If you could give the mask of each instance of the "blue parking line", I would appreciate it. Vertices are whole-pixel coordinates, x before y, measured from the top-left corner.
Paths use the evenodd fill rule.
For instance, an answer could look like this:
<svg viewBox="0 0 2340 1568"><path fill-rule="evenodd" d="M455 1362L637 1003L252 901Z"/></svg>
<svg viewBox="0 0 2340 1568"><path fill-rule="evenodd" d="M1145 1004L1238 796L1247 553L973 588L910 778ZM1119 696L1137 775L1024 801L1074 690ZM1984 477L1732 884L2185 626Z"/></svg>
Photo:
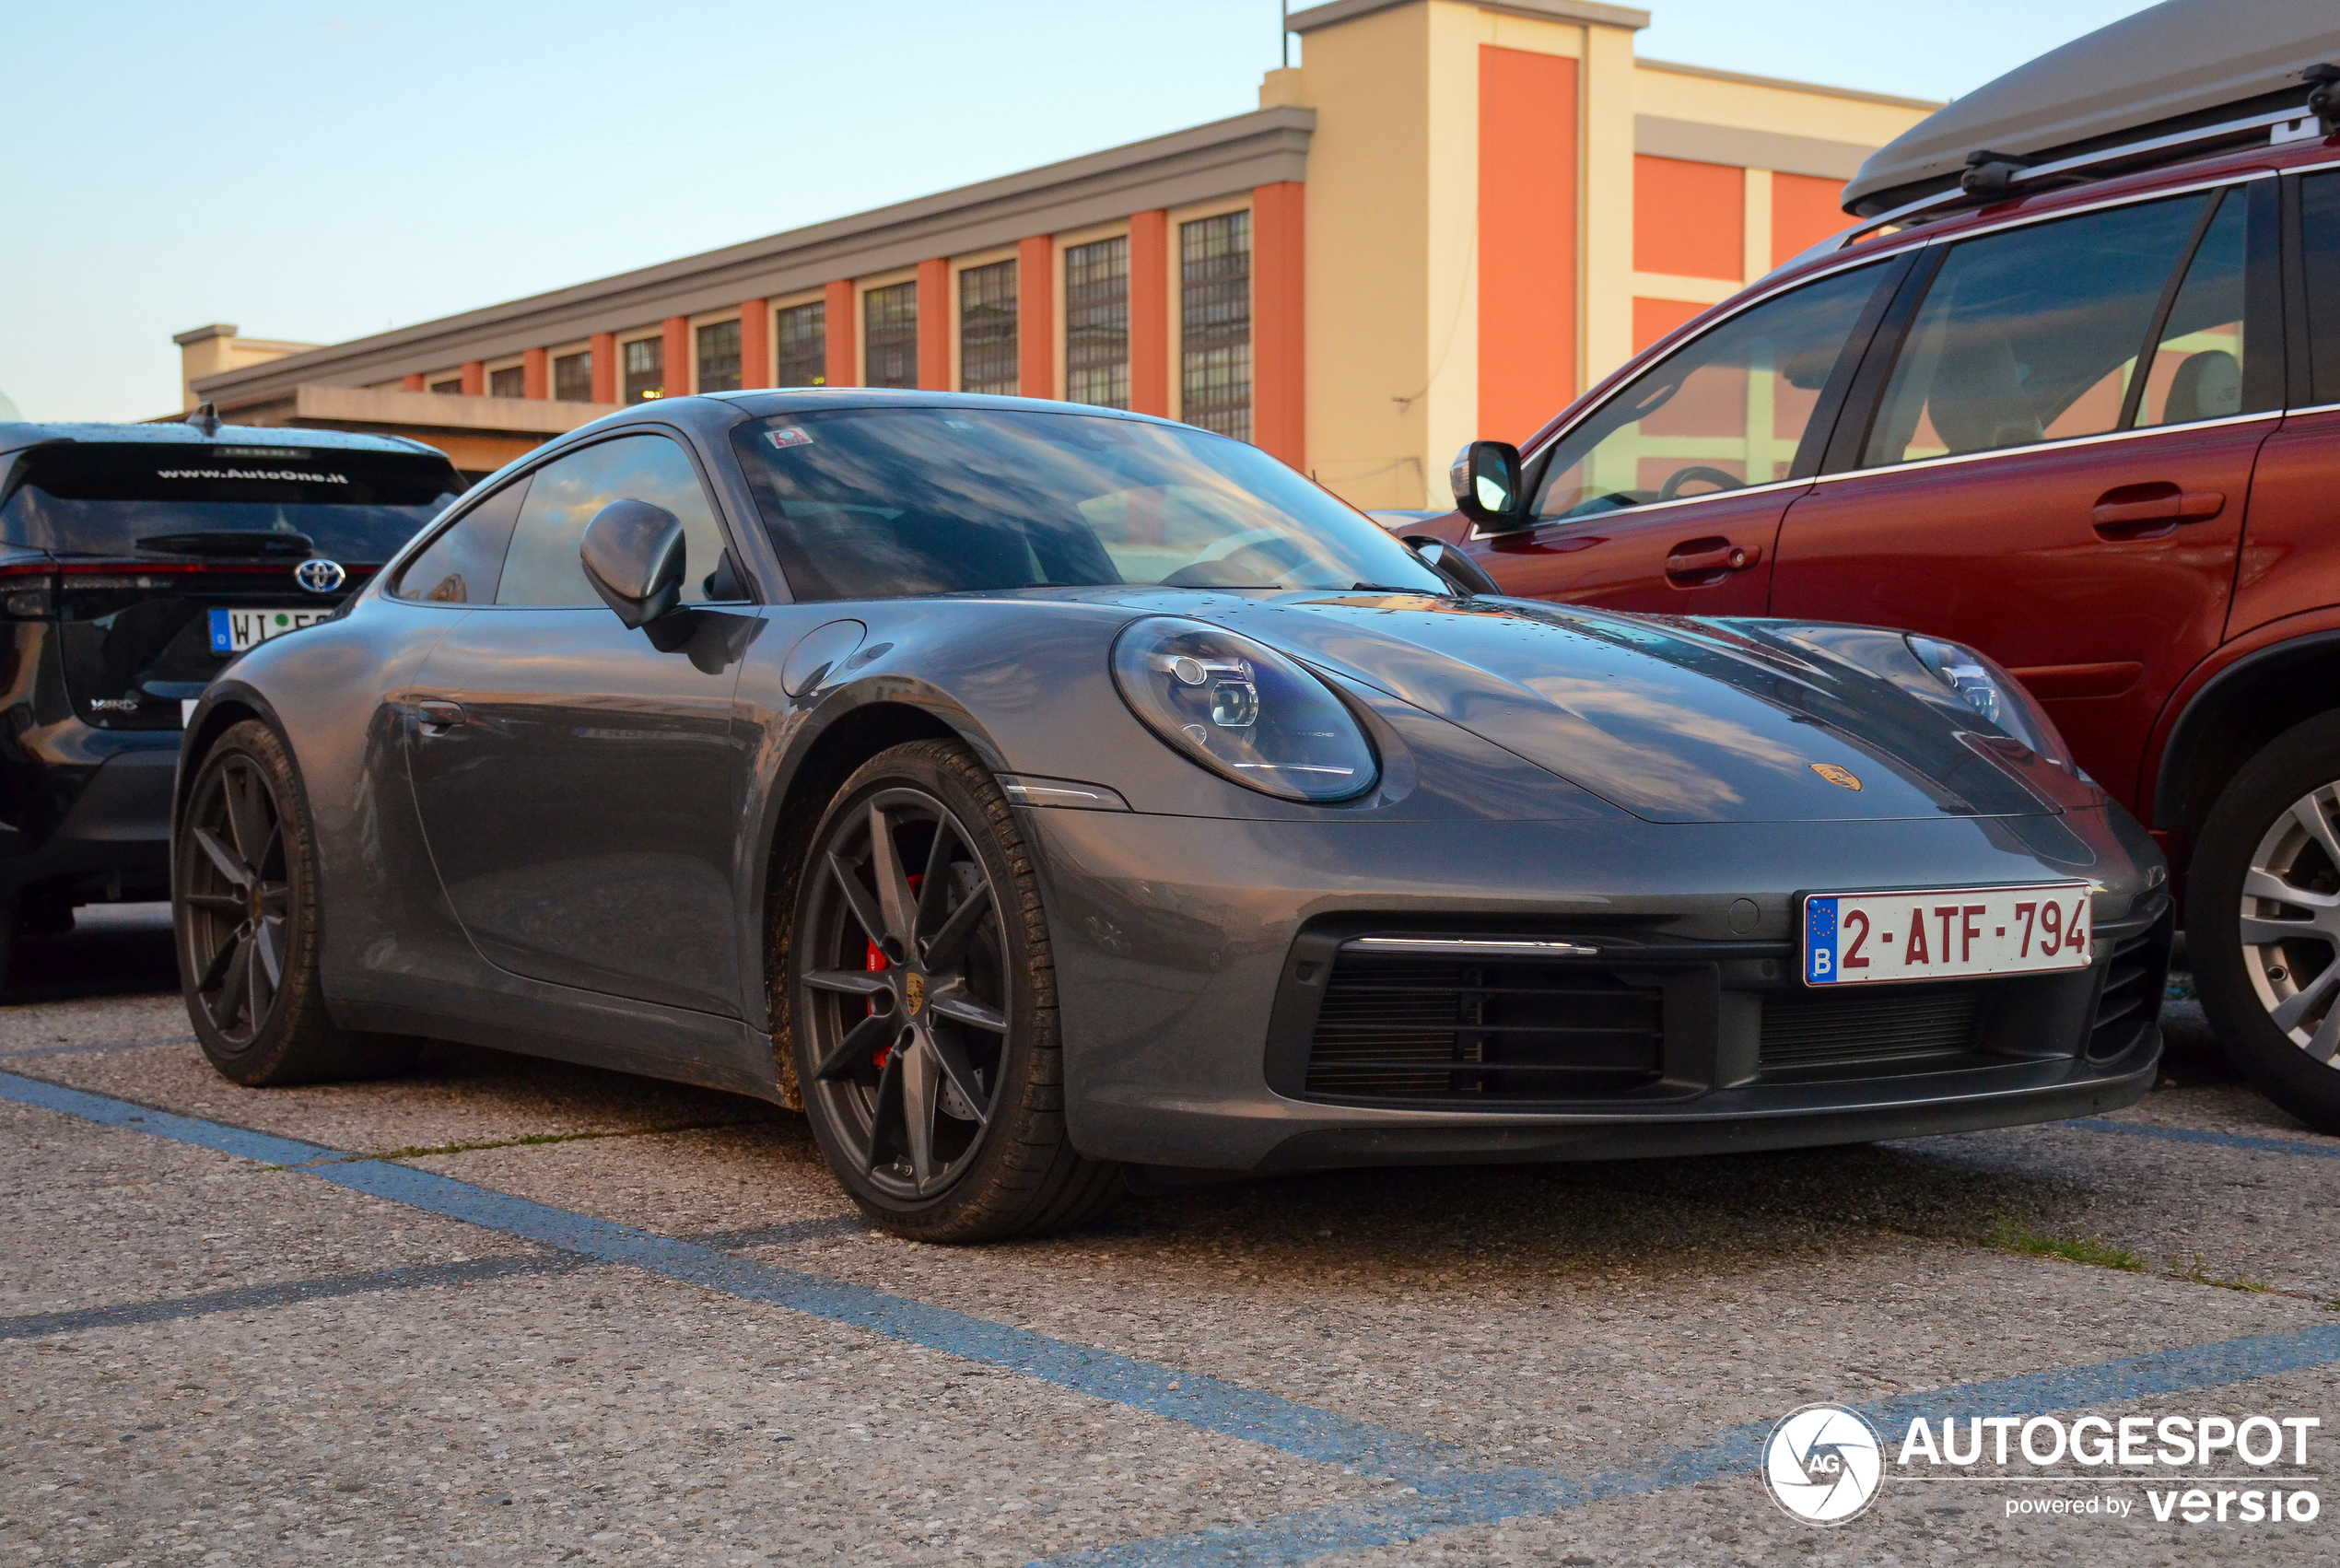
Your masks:
<svg viewBox="0 0 2340 1568"><path fill-rule="evenodd" d="M2059 1125L2094 1132L2155 1139L2177 1142L2220 1146L2323 1159L2340 1160L2340 1140L2328 1143L2230 1133L2098 1117L2069 1118Z"/></svg>
<svg viewBox="0 0 2340 1568"><path fill-rule="evenodd" d="M846 1282L827 1280L486 1189L438 1175L0 1072L0 1098L293 1169L289 1172L587 1257L773 1305L1023 1374L1062 1387L1411 1490L1258 1522L1083 1550L1047 1560L1059 1568L1199 1568L1207 1564L1299 1565L1335 1552L1403 1543L1442 1531L1535 1515L1752 1471L1769 1422L1729 1428L1696 1447L1652 1454L1611 1469L1574 1476L1488 1463L1462 1447L1325 1411L1214 1378L1070 1342ZM1962 1385L1859 1406L1888 1433L1918 1414L2046 1413L2340 1364L2340 1324L2187 1347L2092 1365Z"/></svg>

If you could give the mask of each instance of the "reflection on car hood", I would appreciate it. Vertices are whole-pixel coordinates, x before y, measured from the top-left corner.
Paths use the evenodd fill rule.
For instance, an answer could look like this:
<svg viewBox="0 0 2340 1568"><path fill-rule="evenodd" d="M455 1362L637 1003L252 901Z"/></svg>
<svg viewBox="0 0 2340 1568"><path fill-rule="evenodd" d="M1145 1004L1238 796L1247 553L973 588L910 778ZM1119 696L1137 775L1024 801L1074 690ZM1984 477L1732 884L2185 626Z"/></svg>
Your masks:
<svg viewBox="0 0 2340 1568"><path fill-rule="evenodd" d="M1646 820L1669 823L1841 820L2044 813L2057 810L1937 710L1881 678L1761 626L1603 613L1529 602L1360 593L1284 596L1244 603L1215 597L1199 616L1258 638L1302 658L1383 690L1530 760Z"/></svg>

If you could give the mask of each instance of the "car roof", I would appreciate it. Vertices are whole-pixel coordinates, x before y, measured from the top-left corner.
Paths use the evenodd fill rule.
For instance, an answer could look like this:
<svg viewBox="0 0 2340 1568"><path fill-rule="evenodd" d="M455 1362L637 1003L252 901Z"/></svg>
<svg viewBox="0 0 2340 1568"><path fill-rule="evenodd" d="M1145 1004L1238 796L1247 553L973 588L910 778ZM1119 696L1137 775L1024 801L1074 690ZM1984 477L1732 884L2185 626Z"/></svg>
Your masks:
<svg viewBox="0 0 2340 1568"><path fill-rule="evenodd" d="M1947 105L1869 156L1843 191L1846 211L1871 216L1954 185L1971 154L1982 152L2043 160L2267 109L2304 105L2306 67L2340 59L2340 16L2329 0L2165 0L2033 59Z"/></svg>
<svg viewBox="0 0 2340 1568"><path fill-rule="evenodd" d="M178 421L148 423L89 423L0 421L0 455L57 441L97 444L271 447L367 451L445 457L439 450L404 438L322 429L220 426L208 437L201 427Z"/></svg>

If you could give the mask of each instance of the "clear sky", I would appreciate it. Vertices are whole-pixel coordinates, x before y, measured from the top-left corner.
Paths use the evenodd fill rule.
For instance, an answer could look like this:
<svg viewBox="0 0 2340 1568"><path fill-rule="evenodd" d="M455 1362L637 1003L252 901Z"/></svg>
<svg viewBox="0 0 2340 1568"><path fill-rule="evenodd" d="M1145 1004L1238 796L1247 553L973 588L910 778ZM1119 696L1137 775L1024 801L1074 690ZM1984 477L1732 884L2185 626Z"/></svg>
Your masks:
<svg viewBox="0 0 2340 1568"><path fill-rule="evenodd" d="M655 4L302 0L103 0L12 8L6 29L8 215L0 228L0 387L29 418L140 419L177 408L177 331L224 321L256 337L335 342L865 209L1253 109L1260 72L1280 63L1276 0L658 0ZM1644 56L1918 97L1948 98L2142 5L2115 0L1646 0L1655 18L1637 46Z"/></svg>

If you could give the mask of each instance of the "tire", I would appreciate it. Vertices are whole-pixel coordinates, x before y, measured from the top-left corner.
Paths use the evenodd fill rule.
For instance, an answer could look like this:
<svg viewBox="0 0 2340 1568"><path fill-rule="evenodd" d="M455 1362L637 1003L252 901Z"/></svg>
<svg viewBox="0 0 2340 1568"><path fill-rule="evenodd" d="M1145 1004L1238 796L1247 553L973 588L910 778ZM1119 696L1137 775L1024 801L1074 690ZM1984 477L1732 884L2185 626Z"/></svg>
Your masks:
<svg viewBox="0 0 2340 1568"><path fill-rule="evenodd" d="M174 837L173 934L184 998L198 1042L218 1072L241 1085L274 1086L379 1075L404 1067L414 1044L397 1036L353 1034L334 1027L327 1013L319 971L322 935L314 836L295 765L280 737L261 721L246 720L228 730L203 760Z"/></svg>
<svg viewBox="0 0 2340 1568"><path fill-rule="evenodd" d="M2187 951L2205 1013L2229 1061L2276 1105L2323 1133L2340 1133L2340 714L2327 714L2287 731L2251 759L2218 795L2187 872Z"/></svg>
<svg viewBox="0 0 2340 1568"><path fill-rule="evenodd" d="M810 837L785 935L789 1036L805 1109L832 1173L878 1225L910 1239L963 1245L1064 1230L1105 1211L1124 1190L1120 1168L1079 1156L1065 1132L1063 1064L1050 945L1031 853L999 786L971 753L954 743L924 740L886 750L848 778Z"/></svg>

